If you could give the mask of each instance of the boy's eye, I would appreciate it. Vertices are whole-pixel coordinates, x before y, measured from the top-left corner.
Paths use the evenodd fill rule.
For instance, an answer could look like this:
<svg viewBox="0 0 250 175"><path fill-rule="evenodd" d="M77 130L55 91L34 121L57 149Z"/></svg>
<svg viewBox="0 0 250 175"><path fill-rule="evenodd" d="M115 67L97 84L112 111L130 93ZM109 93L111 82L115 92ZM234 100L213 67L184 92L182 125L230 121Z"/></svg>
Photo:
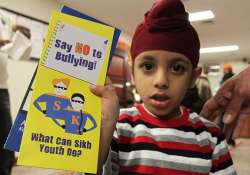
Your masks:
<svg viewBox="0 0 250 175"><path fill-rule="evenodd" d="M145 71L149 71L153 69L154 65L151 63L144 63L142 66Z"/></svg>
<svg viewBox="0 0 250 175"><path fill-rule="evenodd" d="M185 67L183 65L176 63L177 64L173 64L171 69L172 71L173 72L179 74L183 73L185 71Z"/></svg>

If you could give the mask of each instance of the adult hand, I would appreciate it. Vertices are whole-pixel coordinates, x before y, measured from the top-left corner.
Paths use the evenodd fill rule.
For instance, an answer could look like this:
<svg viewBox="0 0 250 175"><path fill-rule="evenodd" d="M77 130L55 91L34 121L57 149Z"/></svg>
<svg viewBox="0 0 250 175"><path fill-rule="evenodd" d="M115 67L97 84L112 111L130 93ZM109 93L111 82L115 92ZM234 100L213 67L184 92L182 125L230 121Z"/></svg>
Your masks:
<svg viewBox="0 0 250 175"><path fill-rule="evenodd" d="M236 128L238 128L243 125L246 116L250 116L250 66L243 71L237 75L226 81L223 85L218 91L214 97L207 101L202 110L200 115L209 119L211 119L221 114L224 114L223 119L224 124L225 122L225 134L226 138L229 138L232 132ZM236 129L232 137L238 137L240 129Z"/></svg>

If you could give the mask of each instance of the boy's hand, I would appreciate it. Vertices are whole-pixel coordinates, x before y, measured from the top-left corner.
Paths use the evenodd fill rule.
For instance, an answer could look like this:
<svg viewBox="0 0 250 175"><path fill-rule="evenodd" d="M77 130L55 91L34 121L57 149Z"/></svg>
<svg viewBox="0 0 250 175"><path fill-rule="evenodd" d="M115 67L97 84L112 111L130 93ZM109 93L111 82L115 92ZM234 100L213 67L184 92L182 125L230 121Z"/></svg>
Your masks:
<svg viewBox="0 0 250 175"><path fill-rule="evenodd" d="M114 86L112 84L111 80L107 77L105 84L105 86L98 86L92 85L90 88L91 92L98 96L102 98L102 127L111 127L115 125L118 117L119 115L119 103Z"/></svg>
<svg viewBox="0 0 250 175"><path fill-rule="evenodd" d="M102 98L102 113L101 132L100 141L99 154L98 169L98 173L96 174L100 174L102 167L103 164L106 160L108 153L115 128L116 123L119 115L119 101L114 87L112 84L111 80L107 77L105 84L105 86L96 86L92 85L90 88L91 92L98 96Z"/></svg>

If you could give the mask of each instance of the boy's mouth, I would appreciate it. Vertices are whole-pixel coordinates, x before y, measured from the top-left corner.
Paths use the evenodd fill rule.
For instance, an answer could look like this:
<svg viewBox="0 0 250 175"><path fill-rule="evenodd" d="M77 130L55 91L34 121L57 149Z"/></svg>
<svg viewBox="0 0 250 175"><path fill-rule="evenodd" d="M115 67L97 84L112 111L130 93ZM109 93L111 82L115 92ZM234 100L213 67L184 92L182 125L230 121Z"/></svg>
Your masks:
<svg viewBox="0 0 250 175"><path fill-rule="evenodd" d="M167 95L163 94L156 94L152 95L149 99L150 99L150 103L154 106L160 108L165 108L169 105L170 99Z"/></svg>

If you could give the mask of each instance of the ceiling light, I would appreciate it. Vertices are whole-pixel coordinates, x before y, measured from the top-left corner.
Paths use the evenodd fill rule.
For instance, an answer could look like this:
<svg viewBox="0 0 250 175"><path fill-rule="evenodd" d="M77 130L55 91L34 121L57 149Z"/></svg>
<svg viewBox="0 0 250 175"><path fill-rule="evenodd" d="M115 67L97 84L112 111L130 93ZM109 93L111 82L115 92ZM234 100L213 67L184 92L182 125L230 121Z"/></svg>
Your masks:
<svg viewBox="0 0 250 175"><path fill-rule="evenodd" d="M189 13L189 20L190 22L199 21L203 21L212 19L216 16L214 14L211 10L208 10L204 11L197 12L191 13Z"/></svg>
<svg viewBox="0 0 250 175"><path fill-rule="evenodd" d="M221 65L212 65L210 66L209 67L209 68L214 70L222 68L219 66Z"/></svg>
<svg viewBox="0 0 250 175"><path fill-rule="evenodd" d="M216 76L221 75L217 72L209 72L208 75L211 76Z"/></svg>
<svg viewBox="0 0 250 175"><path fill-rule="evenodd" d="M239 50L239 46L235 45L231 45L229 46L225 46L213 47L201 48L200 51L201 54L206 53L216 53L223 52L234 51Z"/></svg>

